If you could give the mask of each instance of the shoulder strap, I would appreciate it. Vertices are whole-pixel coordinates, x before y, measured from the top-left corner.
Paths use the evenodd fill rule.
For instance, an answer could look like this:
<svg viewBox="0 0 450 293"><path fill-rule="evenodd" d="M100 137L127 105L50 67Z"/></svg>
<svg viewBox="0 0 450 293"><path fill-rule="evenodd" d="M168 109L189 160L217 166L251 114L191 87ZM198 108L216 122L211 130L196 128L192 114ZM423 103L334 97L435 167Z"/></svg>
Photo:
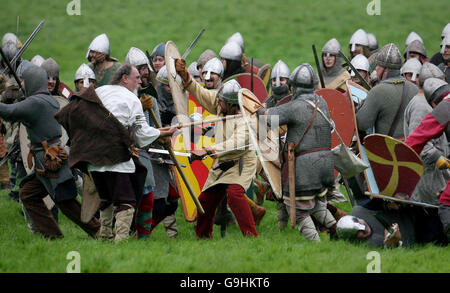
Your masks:
<svg viewBox="0 0 450 293"><path fill-rule="evenodd" d="M294 150L299 146L299 145L303 138L306 134L312 125L315 119L317 113L318 107L318 102L317 100L314 104L314 111L311 119L307 127L300 137L296 144L295 143ZM307 102L309 102L308 100Z"/></svg>

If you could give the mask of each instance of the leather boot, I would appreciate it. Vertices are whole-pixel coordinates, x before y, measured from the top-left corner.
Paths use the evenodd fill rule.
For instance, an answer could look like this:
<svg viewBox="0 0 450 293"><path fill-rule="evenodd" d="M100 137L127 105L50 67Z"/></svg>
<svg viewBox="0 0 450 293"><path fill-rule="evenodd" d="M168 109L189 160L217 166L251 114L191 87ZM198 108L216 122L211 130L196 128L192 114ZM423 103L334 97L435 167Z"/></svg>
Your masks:
<svg viewBox="0 0 450 293"><path fill-rule="evenodd" d="M111 204L109 207L104 210L100 210L100 215L101 229L100 227L99 237L103 240L110 240L114 239L114 235L113 233L112 226L114 214L114 206Z"/></svg>
<svg viewBox="0 0 450 293"><path fill-rule="evenodd" d="M128 209L118 211L115 216L116 220L115 224L116 230L116 234L114 240L116 242L118 242L129 239L130 228L133 220L135 210L132 206L128 205L129 207ZM120 207L116 208L119 209Z"/></svg>
<svg viewBox="0 0 450 293"><path fill-rule="evenodd" d="M258 206L255 205L255 206L250 205L252 213L255 223L256 227L257 225L258 227L260 222L264 216L266 212L266 210L264 207Z"/></svg>

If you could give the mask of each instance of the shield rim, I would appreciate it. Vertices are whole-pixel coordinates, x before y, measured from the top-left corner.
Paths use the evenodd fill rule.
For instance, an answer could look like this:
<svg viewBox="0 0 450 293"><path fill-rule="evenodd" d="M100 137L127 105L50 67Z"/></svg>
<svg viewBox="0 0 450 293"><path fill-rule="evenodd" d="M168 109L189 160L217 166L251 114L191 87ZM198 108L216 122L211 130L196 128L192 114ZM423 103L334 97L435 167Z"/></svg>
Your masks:
<svg viewBox="0 0 450 293"><path fill-rule="evenodd" d="M171 64L173 63L173 59L180 59L181 55L178 49L173 41L167 41L165 48L165 62L168 75L168 79L171 90L172 98L174 102L177 115L188 115L188 94L182 85L181 78L176 72L172 72Z"/></svg>
<svg viewBox="0 0 450 293"><path fill-rule="evenodd" d="M268 179L277 200L282 200L283 198L282 194L282 190L277 190L276 186L273 181L268 170L268 168L265 163L267 161L263 157L262 153L260 149L256 135L254 131L250 125L249 117L247 117L247 113L244 108L243 101L244 92L246 92L250 95L256 100L258 99L249 89L243 88L239 90L238 97L239 106L245 122L249 130L249 135L252 141L252 144L256 151L257 156ZM280 180L279 185L280 189L282 188L281 181L281 169L280 172Z"/></svg>

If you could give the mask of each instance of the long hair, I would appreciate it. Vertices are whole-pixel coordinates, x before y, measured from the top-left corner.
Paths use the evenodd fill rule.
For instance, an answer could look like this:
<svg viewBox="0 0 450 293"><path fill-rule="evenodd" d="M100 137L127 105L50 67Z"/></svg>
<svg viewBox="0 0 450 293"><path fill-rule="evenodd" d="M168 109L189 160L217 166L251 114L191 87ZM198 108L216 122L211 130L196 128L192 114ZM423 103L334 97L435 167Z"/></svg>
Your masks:
<svg viewBox="0 0 450 293"><path fill-rule="evenodd" d="M110 83L108 84L113 85L119 85L122 79L123 75L125 75L129 76L131 73L133 66L130 64L123 64L115 71L111 77Z"/></svg>

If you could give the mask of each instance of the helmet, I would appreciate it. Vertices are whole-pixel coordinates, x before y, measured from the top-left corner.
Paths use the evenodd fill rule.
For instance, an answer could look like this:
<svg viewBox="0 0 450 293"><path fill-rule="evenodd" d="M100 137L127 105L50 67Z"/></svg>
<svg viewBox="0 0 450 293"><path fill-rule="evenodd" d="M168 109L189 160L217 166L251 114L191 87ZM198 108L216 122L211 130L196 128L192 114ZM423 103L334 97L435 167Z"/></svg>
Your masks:
<svg viewBox="0 0 450 293"><path fill-rule="evenodd" d="M103 53L107 55L111 54L110 53L110 43L108 38L106 34L102 34L94 38L94 39L89 46L86 56L87 59L89 56L90 51L94 51Z"/></svg>
<svg viewBox="0 0 450 293"><path fill-rule="evenodd" d="M153 59L154 61L156 56L160 56L164 57L165 55L165 43L163 42L161 42L154 48L151 54L152 59Z"/></svg>
<svg viewBox="0 0 450 293"><path fill-rule="evenodd" d="M314 88L314 87L318 82L318 80L313 68L312 68L310 64L306 63L304 63L299 66L295 68L293 72L291 74L289 80L290 84L295 87L310 88Z"/></svg>
<svg viewBox="0 0 450 293"><path fill-rule="evenodd" d="M389 43L381 48L376 57L375 62L376 65L381 66L385 68L392 69L400 69L400 68L402 64L402 60L400 52L395 44L391 43Z"/></svg>
<svg viewBox="0 0 450 293"><path fill-rule="evenodd" d="M235 32L231 37L229 37L225 43L232 42L236 42L241 47L243 54L245 51L245 45L244 40L242 36L239 32Z"/></svg>
<svg viewBox="0 0 450 293"><path fill-rule="evenodd" d="M423 64L419 73L419 83L422 87L426 79L431 78L433 77L442 79L444 78L444 74L441 69L440 69L435 65L430 62L427 62Z"/></svg>
<svg viewBox="0 0 450 293"><path fill-rule="evenodd" d="M197 68L201 66L202 68L206 63L206 62L215 57L217 57L216 53L210 49L207 49L200 55L198 60L197 63Z"/></svg>
<svg viewBox="0 0 450 293"><path fill-rule="evenodd" d="M168 85L169 85L168 74L166 66L164 65L158 72L156 78L159 81L163 84Z"/></svg>
<svg viewBox="0 0 450 293"><path fill-rule="evenodd" d="M238 94L241 87L239 83L235 80L233 79L224 83L221 87L217 93L217 96L221 99L230 104L238 104Z"/></svg>
<svg viewBox="0 0 450 293"><path fill-rule="evenodd" d="M290 72L290 71L287 65L281 60L279 60L274 66L271 72L270 79L272 79L276 78L276 86L280 86L280 78L288 78L289 80Z"/></svg>
<svg viewBox="0 0 450 293"><path fill-rule="evenodd" d="M150 71L154 71L153 70L145 53L141 50L137 48L133 47L131 47L127 54L125 58L125 63L131 64L132 65L136 67L142 65L147 65Z"/></svg>
<svg viewBox="0 0 450 293"><path fill-rule="evenodd" d="M360 54L358 54L351 60L351 64L355 67L356 70L363 70L367 72L369 72L370 68L370 65L368 59L364 55ZM356 75L355 74L352 69L351 71L351 75L352 77Z"/></svg>
<svg viewBox="0 0 450 293"><path fill-rule="evenodd" d="M404 53L404 57L407 58L407 54L410 52L415 52L420 54L424 56L425 57L427 57L427 55L425 47L423 43L419 40L414 40L407 46Z"/></svg>
<svg viewBox="0 0 450 293"><path fill-rule="evenodd" d="M195 61L193 62L192 62L189 66L187 70L188 70L188 72L192 75L190 76L196 77L200 77L200 74L197 68L197 62Z"/></svg>
<svg viewBox="0 0 450 293"><path fill-rule="evenodd" d="M17 68L16 73L19 78L22 78L23 76L24 71L28 68L31 63L30 61L26 60L22 60L18 67Z"/></svg>
<svg viewBox="0 0 450 293"><path fill-rule="evenodd" d="M444 54L446 45L447 46L450 46L450 34L448 34L448 35L444 37L443 41L441 43L441 47L442 45L440 53L443 54Z"/></svg>
<svg viewBox="0 0 450 293"><path fill-rule="evenodd" d="M369 40L367 34L364 30L360 29L358 29L352 36L350 40L349 45L351 45L351 50L352 52L355 51L355 47L356 45L369 46Z"/></svg>
<svg viewBox="0 0 450 293"><path fill-rule="evenodd" d="M405 45L406 47L415 40L417 40L421 42L422 44L423 42L423 41L421 37L416 33L415 32L411 32L408 36L405 42Z"/></svg>
<svg viewBox="0 0 450 293"><path fill-rule="evenodd" d="M42 56L38 55L36 55L31 59L31 63L37 66L41 66L42 64L45 60Z"/></svg>
<svg viewBox="0 0 450 293"><path fill-rule="evenodd" d="M322 49L322 54L329 54L337 56L339 56L339 51L341 50L341 46L337 39L333 38L326 43Z"/></svg>
<svg viewBox="0 0 450 293"><path fill-rule="evenodd" d="M443 39L446 37L444 36L450 35L450 23L448 23L444 28L442 32L441 37Z"/></svg>
<svg viewBox="0 0 450 293"><path fill-rule="evenodd" d="M224 59L227 59L235 61L241 61L243 52L239 44L235 42L229 42L224 45L220 51L219 56Z"/></svg>
<svg viewBox="0 0 450 293"><path fill-rule="evenodd" d="M447 92L450 91L448 88L449 87L447 82L441 79L437 78L428 78L424 83L423 87L424 91L424 94L426 98L429 103L434 102L437 104L439 102L442 95Z"/></svg>
<svg viewBox="0 0 450 293"><path fill-rule="evenodd" d="M340 218L336 225L336 232L338 237L342 239L350 240L355 239L358 232L359 231L365 231L366 228L364 224L359 223L359 219L358 218L354 216L347 215L341 218Z"/></svg>
<svg viewBox="0 0 450 293"><path fill-rule="evenodd" d="M51 79L55 78L59 78L59 66L54 59L50 58L48 58L43 62L41 66L47 73L48 78Z"/></svg>
<svg viewBox="0 0 450 293"><path fill-rule="evenodd" d="M412 73L412 77L411 79L412 81L416 81L417 77L419 74L422 67L422 65L420 61L415 58L410 58L412 59L407 60L401 68L400 70L400 74L411 73Z"/></svg>
<svg viewBox="0 0 450 293"><path fill-rule="evenodd" d="M91 68L87 65L86 64L82 64L77 70L75 74L74 81L76 81L82 79L83 79L83 87L89 87L89 79L97 80L96 79L96 77L94 73Z"/></svg>
<svg viewBox="0 0 450 293"><path fill-rule="evenodd" d="M1 47L9 62L13 58L19 50L21 46L21 43L16 35L12 33L6 33L3 37Z"/></svg>
<svg viewBox="0 0 450 293"><path fill-rule="evenodd" d="M369 44L368 46L371 51L378 49L378 42L376 36L372 33L367 33L368 41L369 39Z"/></svg>
<svg viewBox="0 0 450 293"><path fill-rule="evenodd" d="M207 72L205 78L205 80L209 80L210 79L210 75L211 73L215 73L221 77L222 77L224 72L224 68L222 63L218 58L214 57L215 58L210 59L204 66L202 70L202 74L205 72Z"/></svg>

